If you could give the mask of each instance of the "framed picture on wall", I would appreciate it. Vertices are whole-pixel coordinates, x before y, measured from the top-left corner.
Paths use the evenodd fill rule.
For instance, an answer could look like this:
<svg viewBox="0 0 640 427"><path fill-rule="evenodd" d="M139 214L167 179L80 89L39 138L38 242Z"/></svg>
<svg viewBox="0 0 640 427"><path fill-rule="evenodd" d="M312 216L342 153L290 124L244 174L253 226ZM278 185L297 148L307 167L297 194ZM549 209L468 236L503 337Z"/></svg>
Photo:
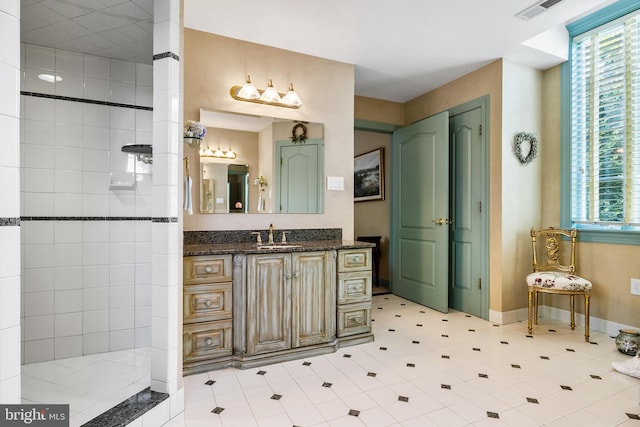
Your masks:
<svg viewBox="0 0 640 427"><path fill-rule="evenodd" d="M384 148L382 147L354 157L354 202L377 200L384 200Z"/></svg>

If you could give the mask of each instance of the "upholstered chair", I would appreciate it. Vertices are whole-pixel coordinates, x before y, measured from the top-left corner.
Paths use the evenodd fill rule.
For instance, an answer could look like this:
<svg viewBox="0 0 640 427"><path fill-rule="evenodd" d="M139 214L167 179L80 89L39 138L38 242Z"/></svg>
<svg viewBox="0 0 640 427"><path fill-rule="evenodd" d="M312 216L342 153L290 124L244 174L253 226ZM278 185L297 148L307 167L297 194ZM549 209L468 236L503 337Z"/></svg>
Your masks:
<svg viewBox="0 0 640 427"><path fill-rule="evenodd" d="M530 233L533 253L533 272L528 275L526 279L528 287L528 333L532 334L534 325L538 324L538 303L539 295L544 293L560 295L568 295L570 300L570 328L575 330L575 296L584 296L585 336L585 341L589 342L589 313L592 282L576 274L576 243L577 229L566 230L551 227L546 229L537 230L532 228Z"/></svg>

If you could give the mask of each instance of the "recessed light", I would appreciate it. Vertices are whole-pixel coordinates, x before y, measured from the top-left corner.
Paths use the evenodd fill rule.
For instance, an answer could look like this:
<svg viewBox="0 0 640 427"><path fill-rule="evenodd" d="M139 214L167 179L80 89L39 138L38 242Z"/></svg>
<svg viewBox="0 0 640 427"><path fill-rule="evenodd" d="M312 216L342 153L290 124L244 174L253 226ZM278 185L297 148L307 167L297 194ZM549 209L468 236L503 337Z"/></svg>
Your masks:
<svg viewBox="0 0 640 427"><path fill-rule="evenodd" d="M62 81L62 78L61 77L57 75L45 74L39 74L38 77L40 79L50 83L58 82Z"/></svg>

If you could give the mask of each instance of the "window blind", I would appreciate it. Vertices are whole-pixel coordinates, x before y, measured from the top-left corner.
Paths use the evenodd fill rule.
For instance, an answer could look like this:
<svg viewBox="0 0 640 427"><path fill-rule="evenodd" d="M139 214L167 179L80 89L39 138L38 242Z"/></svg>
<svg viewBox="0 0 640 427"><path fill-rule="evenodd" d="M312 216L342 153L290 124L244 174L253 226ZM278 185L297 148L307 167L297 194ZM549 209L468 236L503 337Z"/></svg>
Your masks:
<svg viewBox="0 0 640 427"><path fill-rule="evenodd" d="M614 227L640 228L640 11L634 13L574 38L572 43L571 156L571 213L573 225L590 224Z"/></svg>

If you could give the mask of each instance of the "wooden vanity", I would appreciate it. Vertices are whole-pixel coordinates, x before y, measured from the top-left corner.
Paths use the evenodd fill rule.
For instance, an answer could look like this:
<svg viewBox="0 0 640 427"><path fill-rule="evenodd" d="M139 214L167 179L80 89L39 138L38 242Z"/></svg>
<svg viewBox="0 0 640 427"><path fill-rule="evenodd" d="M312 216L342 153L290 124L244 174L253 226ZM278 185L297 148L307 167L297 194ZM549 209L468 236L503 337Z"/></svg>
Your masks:
<svg viewBox="0 0 640 427"><path fill-rule="evenodd" d="M338 347L374 341L371 329L371 244L364 242L347 242L339 240L302 241L283 247L271 246L267 249L251 243L185 245L183 273L183 370L185 375L227 366L246 368L334 352Z"/></svg>

